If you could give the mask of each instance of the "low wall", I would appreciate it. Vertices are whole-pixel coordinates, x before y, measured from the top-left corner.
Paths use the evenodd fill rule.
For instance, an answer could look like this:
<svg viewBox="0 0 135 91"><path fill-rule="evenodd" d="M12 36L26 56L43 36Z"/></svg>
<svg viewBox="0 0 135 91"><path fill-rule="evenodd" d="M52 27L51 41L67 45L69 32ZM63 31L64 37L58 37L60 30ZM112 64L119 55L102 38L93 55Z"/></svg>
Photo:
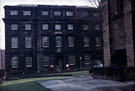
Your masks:
<svg viewBox="0 0 135 91"><path fill-rule="evenodd" d="M93 75L92 76L96 79L102 79L111 80L122 81L135 80L135 72L134 74L135 70L135 67L126 68L112 67L103 67L101 68L93 68L89 70L89 73Z"/></svg>

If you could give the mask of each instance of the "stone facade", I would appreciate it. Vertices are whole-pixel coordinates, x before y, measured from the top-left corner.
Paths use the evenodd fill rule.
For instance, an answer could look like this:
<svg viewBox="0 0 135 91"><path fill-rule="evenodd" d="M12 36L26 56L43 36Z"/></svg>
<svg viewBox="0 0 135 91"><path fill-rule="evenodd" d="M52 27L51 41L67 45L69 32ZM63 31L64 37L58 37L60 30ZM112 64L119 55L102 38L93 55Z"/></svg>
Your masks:
<svg viewBox="0 0 135 91"><path fill-rule="evenodd" d="M135 57L135 51L134 43L135 45L134 34L134 24L135 26L134 17L134 12L135 4L133 0L101 0L100 6L102 10L102 21L103 37L104 43L103 41L104 49L104 66L107 67L134 67Z"/></svg>
<svg viewBox="0 0 135 91"><path fill-rule="evenodd" d="M15 6L5 6L5 16L4 20L5 24L6 46L6 68L7 74L12 75L20 74L39 73L44 73L66 71L73 70L88 69L95 64L100 61L100 63L101 63L103 59L102 50L102 32L100 29L100 21L99 12L97 8L86 7L70 6L60 6L38 5L26 6L24 5L19 5ZM29 36L33 37L32 38L32 48L25 48L25 40L24 38ZM18 48L11 48L11 37L18 37ZM18 62L19 62L16 68L12 68L11 60L13 56L18 57ZM32 63L31 67L26 67L26 61L25 59L27 56L32 57ZM69 41L70 43L74 41L74 46L69 48L68 43L68 36L73 36L74 40L73 41ZM18 30L11 30L10 24L18 24ZM11 15L9 15L11 10L17 10L18 12L17 16ZM31 11L31 14L28 16L24 16L22 11ZM31 24L31 30L25 30L25 24ZM63 46L56 47L56 37L61 38L62 39L58 39L59 43L58 44ZM68 30L67 24L72 24L73 26L73 30ZM42 38L47 36L50 39L45 39L45 40L48 44L44 44ZM60 23L61 27L56 27L61 29L60 30L56 30L55 25L59 25ZM44 30L42 26L43 24L47 24L47 26L43 27L48 29ZM85 47L84 46L84 42L85 42L88 41L87 45L89 46ZM84 37L89 37L89 40L83 40ZM73 16L67 16L67 12L68 14ZM84 24L85 26L85 30L83 30ZM69 63L69 56L71 60ZM96 41L98 42L96 45ZM28 12L26 13L29 14ZM88 62L85 61L87 60ZM70 62L72 61L73 63Z"/></svg>

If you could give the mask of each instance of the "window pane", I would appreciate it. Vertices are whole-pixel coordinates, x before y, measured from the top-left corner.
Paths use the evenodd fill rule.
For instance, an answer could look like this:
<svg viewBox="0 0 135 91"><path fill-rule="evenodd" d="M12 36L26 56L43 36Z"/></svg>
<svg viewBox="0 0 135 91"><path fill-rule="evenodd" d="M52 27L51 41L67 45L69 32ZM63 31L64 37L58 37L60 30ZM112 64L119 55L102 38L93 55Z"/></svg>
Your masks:
<svg viewBox="0 0 135 91"><path fill-rule="evenodd" d="M61 16L61 11L54 11L54 15L57 16Z"/></svg>
<svg viewBox="0 0 135 91"><path fill-rule="evenodd" d="M42 15L45 16L49 15L48 11L42 11Z"/></svg>
<svg viewBox="0 0 135 91"><path fill-rule="evenodd" d="M16 10L11 10L10 13L10 15L18 15L18 11Z"/></svg>
<svg viewBox="0 0 135 91"><path fill-rule="evenodd" d="M102 38L99 37L95 38L96 43L96 47L100 47L101 45L101 39Z"/></svg>
<svg viewBox="0 0 135 91"><path fill-rule="evenodd" d="M12 59L12 68L18 68L18 57L12 57L11 61Z"/></svg>
<svg viewBox="0 0 135 91"><path fill-rule="evenodd" d="M83 42L84 40L84 47L89 47L89 37L84 37Z"/></svg>
<svg viewBox="0 0 135 91"><path fill-rule="evenodd" d="M11 30L18 30L18 24L11 24Z"/></svg>
<svg viewBox="0 0 135 91"><path fill-rule="evenodd" d="M76 56L73 55L69 56L69 65L75 65L75 57Z"/></svg>
<svg viewBox="0 0 135 91"><path fill-rule="evenodd" d="M73 16L73 12L71 11L67 11L66 14L66 16Z"/></svg>
<svg viewBox="0 0 135 91"><path fill-rule="evenodd" d="M88 30L89 28L89 26L85 24L84 26L83 24L83 30Z"/></svg>
<svg viewBox="0 0 135 91"><path fill-rule="evenodd" d="M68 47L74 47L74 36L68 36Z"/></svg>
<svg viewBox="0 0 135 91"><path fill-rule="evenodd" d="M26 57L26 67L32 67L32 58L30 57Z"/></svg>
<svg viewBox="0 0 135 91"><path fill-rule="evenodd" d="M49 37L47 36L43 37L42 38L42 46L46 48L50 47L49 46Z"/></svg>
<svg viewBox="0 0 135 91"><path fill-rule="evenodd" d="M25 37L25 48L32 48L32 38L30 37Z"/></svg>
<svg viewBox="0 0 135 91"><path fill-rule="evenodd" d="M86 66L87 65L91 64L90 63L90 55L85 55L84 58Z"/></svg>
<svg viewBox="0 0 135 91"><path fill-rule="evenodd" d="M29 17L31 15L31 11L23 11L23 15L26 16L28 15Z"/></svg>
<svg viewBox="0 0 135 91"><path fill-rule="evenodd" d="M68 24L68 30L73 30L73 24Z"/></svg>
<svg viewBox="0 0 135 91"><path fill-rule="evenodd" d="M43 56L43 66L49 66L49 56Z"/></svg>
<svg viewBox="0 0 135 91"><path fill-rule="evenodd" d="M48 30L48 26L49 28L48 24L42 24L42 30Z"/></svg>
<svg viewBox="0 0 135 91"><path fill-rule="evenodd" d="M61 30L61 25L60 24L56 24L55 26L55 30Z"/></svg>
<svg viewBox="0 0 135 91"><path fill-rule="evenodd" d="M18 38L16 37L12 37L11 40L11 48L18 48Z"/></svg>
<svg viewBox="0 0 135 91"><path fill-rule="evenodd" d="M25 30L31 30L31 24L25 24Z"/></svg>
<svg viewBox="0 0 135 91"><path fill-rule="evenodd" d="M98 23L95 27L95 30L100 30L100 25Z"/></svg>
<svg viewBox="0 0 135 91"><path fill-rule="evenodd" d="M62 37L60 36L56 36L56 47L62 47Z"/></svg>

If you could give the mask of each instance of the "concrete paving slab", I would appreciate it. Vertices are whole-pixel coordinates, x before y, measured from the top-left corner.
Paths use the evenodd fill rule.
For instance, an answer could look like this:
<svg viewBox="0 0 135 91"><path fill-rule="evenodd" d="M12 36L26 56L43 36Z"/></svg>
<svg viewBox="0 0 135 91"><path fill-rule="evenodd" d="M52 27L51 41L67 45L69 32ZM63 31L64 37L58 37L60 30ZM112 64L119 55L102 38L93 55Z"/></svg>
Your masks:
<svg viewBox="0 0 135 91"><path fill-rule="evenodd" d="M97 79L93 79L93 77L89 76L83 76L79 77L74 77L70 79L54 80L42 81L38 81L41 85L54 91L94 91L92 90L99 87L103 87L118 86L131 85L135 83L133 82L121 82L106 80Z"/></svg>

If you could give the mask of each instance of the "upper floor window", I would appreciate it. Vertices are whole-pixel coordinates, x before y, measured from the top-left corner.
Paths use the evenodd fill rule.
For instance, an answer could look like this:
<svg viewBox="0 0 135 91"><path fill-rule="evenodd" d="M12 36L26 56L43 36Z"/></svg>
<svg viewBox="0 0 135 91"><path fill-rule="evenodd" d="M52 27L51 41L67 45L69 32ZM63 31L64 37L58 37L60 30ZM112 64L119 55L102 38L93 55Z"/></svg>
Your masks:
<svg viewBox="0 0 135 91"><path fill-rule="evenodd" d="M68 36L68 47L74 47L74 36Z"/></svg>
<svg viewBox="0 0 135 91"><path fill-rule="evenodd" d="M43 66L49 66L49 56L43 56Z"/></svg>
<svg viewBox="0 0 135 91"><path fill-rule="evenodd" d="M95 30L100 30L100 25L98 23L95 27Z"/></svg>
<svg viewBox="0 0 135 91"><path fill-rule="evenodd" d="M89 37L84 37L83 42L84 40L84 47L89 47Z"/></svg>
<svg viewBox="0 0 135 91"><path fill-rule="evenodd" d="M87 11L84 11L81 13L82 17L86 17L90 15L89 14Z"/></svg>
<svg viewBox="0 0 135 91"><path fill-rule="evenodd" d="M11 37L11 48L18 48L18 37Z"/></svg>
<svg viewBox="0 0 135 91"><path fill-rule="evenodd" d="M26 16L30 16L31 15L31 11L27 10L28 11L23 11L23 15Z"/></svg>
<svg viewBox="0 0 135 91"><path fill-rule="evenodd" d="M42 16L48 16L49 14L49 12L47 11L43 11L41 12Z"/></svg>
<svg viewBox="0 0 135 91"><path fill-rule="evenodd" d="M42 47L48 48L49 46L49 37L48 36L44 36L43 38L42 36Z"/></svg>
<svg viewBox="0 0 135 91"><path fill-rule="evenodd" d="M95 39L96 43L96 47L100 47L101 45L101 38L100 37L96 37Z"/></svg>
<svg viewBox="0 0 135 91"><path fill-rule="evenodd" d="M26 57L25 61L26 63L26 67L32 67L32 57Z"/></svg>
<svg viewBox="0 0 135 91"><path fill-rule="evenodd" d="M84 58L85 64L88 65L90 64L90 55L85 55Z"/></svg>
<svg viewBox="0 0 135 91"><path fill-rule="evenodd" d="M31 30L31 24L25 24L25 30Z"/></svg>
<svg viewBox="0 0 135 91"><path fill-rule="evenodd" d="M32 48L32 38L30 37L25 37L25 48Z"/></svg>
<svg viewBox="0 0 135 91"><path fill-rule="evenodd" d="M73 24L69 24L67 25L68 29L69 30L73 30Z"/></svg>
<svg viewBox="0 0 135 91"><path fill-rule="evenodd" d="M10 15L18 15L18 11L16 10L10 10Z"/></svg>
<svg viewBox="0 0 135 91"><path fill-rule="evenodd" d="M13 58L12 56L11 63L12 61L11 65L12 63L12 68L18 68L18 57L14 56Z"/></svg>
<svg viewBox="0 0 135 91"><path fill-rule="evenodd" d="M62 47L62 37L60 36L56 36L56 47Z"/></svg>
<svg viewBox="0 0 135 91"><path fill-rule="evenodd" d="M42 24L42 30L48 30L49 29L49 25L47 24Z"/></svg>
<svg viewBox="0 0 135 91"><path fill-rule="evenodd" d="M61 11L54 11L54 16L61 16Z"/></svg>
<svg viewBox="0 0 135 91"><path fill-rule="evenodd" d="M11 24L11 30L18 30L18 24Z"/></svg>
<svg viewBox="0 0 135 91"><path fill-rule="evenodd" d="M61 30L61 24L56 24L55 26L55 30Z"/></svg>
<svg viewBox="0 0 135 91"><path fill-rule="evenodd" d="M66 16L73 16L73 12L71 11L67 11L66 14Z"/></svg>
<svg viewBox="0 0 135 91"><path fill-rule="evenodd" d="M83 25L83 30L88 30L89 28L90 27L86 24Z"/></svg>
<svg viewBox="0 0 135 91"><path fill-rule="evenodd" d="M69 56L69 65L75 65L75 57L76 56L73 55Z"/></svg>

